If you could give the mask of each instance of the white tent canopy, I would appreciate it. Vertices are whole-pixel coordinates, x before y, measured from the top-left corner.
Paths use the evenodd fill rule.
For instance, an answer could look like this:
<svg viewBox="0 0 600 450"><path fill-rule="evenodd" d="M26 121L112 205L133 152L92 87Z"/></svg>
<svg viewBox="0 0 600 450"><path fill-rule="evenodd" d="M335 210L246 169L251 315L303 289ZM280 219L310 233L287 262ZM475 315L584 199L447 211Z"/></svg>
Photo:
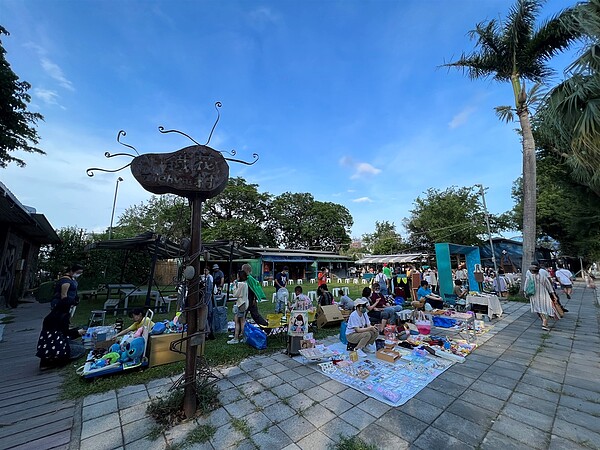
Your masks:
<svg viewBox="0 0 600 450"><path fill-rule="evenodd" d="M371 264L398 263L409 263L427 260L428 255L423 253L413 253L411 254L385 255L374 255L366 256L354 262L359 265Z"/></svg>

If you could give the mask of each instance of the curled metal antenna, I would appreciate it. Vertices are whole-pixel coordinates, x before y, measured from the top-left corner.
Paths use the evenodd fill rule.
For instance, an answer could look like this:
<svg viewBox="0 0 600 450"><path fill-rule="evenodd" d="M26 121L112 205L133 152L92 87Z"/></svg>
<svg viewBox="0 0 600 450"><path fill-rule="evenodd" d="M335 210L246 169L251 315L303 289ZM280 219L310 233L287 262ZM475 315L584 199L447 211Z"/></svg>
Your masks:
<svg viewBox="0 0 600 450"><path fill-rule="evenodd" d="M215 104L215 108L217 112L217 118L212 128L207 141L205 145L208 146L212 137L214 131L219 121L220 117L220 113L218 108L220 108L222 107L222 103L218 101Z"/></svg>
<svg viewBox="0 0 600 450"><path fill-rule="evenodd" d="M171 129L173 130L164 130L166 129L162 126L159 126L158 128L159 132L164 134L171 133L176 133L182 135L186 137L196 144L199 145L200 145L198 142L191 137L185 133L181 132L182 131Z"/></svg>
<svg viewBox="0 0 600 450"><path fill-rule="evenodd" d="M231 156L235 156L237 152L235 151L237 150L233 149L232 150L228 152L229 151L220 151L220 153L225 154L225 153L231 155Z"/></svg>
<svg viewBox="0 0 600 450"><path fill-rule="evenodd" d="M120 130L118 133L117 138L117 142L122 145L129 148L133 149L138 156L139 156L139 153L136 148L130 145L120 141L120 138L126 136L127 133L123 130Z"/></svg>
<svg viewBox="0 0 600 450"><path fill-rule="evenodd" d="M86 174L90 177L94 177L94 171L99 171L103 172L112 173L117 172L126 168L130 166L132 164L130 163L129 163L124 166L120 168L111 170L107 169L98 168L94 167L95 168L89 168L86 170Z"/></svg>
<svg viewBox="0 0 600 450"><path fill-rule="evenodd" d="M105 154L104 154L106 158L110 158L118 156L128 156L134 158L137 156L127 153L116 153L112 154L109 152L105 152Z"/></svg>
<svg viewBox="0 0 600 450"><path fill-rule="evenodd" d="M247 162L242 160L230 158L225 158L225 160L235 162L241 163L247 165L251 165L255 164L258 160L259 159L259 155L257 153L253 153L252 156L254 160L255 161L249 162Z"/></svg>

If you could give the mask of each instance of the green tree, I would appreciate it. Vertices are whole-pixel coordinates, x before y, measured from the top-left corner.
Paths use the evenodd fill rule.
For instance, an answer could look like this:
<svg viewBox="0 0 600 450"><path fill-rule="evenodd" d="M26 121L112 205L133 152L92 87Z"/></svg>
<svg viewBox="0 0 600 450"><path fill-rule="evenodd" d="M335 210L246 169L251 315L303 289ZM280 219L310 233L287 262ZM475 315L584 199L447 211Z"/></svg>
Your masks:
<svg viewBox="0 0 600 450"><path fill-rule="evenodd" d="M270 208L271 225L275 233L277 244L286 248L300 248L337 251L341 248L349 245L351 241L349 233L353 220L347 208L341 205L329 202L316 201L310 193L293 193L287 192L273 199Z"/></svg>
<svg viewBox="0 0 600 450"><path fill-rule="evenodd" d="M572 13L572 9L566 10L560 15L544 22L536 29L536 19L542 4L542 0L517 0L510 10L505 23L500 23L495 19L477 24L470 34L476 41L477 51L470 54L462 54L458 60L444 65L464 70L473 79L490 77L499 82L510 82L512 88L514 107L498 107L497 111L505 120L511 120L513 111L518 117L522 139L523 161L523 268L528 267L534 257L536 237L536 148L531 126L530 109L525 84L526 79L538 84L553 73L547 63L550 58L567 47L577 35L565 25L564 19Z"/></svg>
<svg viewBox="0 0 600 450"><path fill-rule="evenodd" d="M544 187L538 191L538 213L537 221L539 228L538 234L543 239L549 237L559 242L562 255L577 256L582 256L595 260L600 257L600 203L588 187L581 185L573 179L570 166L552 153L548 153L538 160L537 183ZM513 184L513 197L515 201L514 213L517 218L522 214L522 193L520 179Z"/></svg>
<svg viewBox="0 0 600 450"><path fill-rule="evenodd" d="M35 125L39 120L43 120L43 116L36 112L27 111L27 105L31 99L27 92L31 88L30 84L24 81L19 81L19 77L14 73L5 57L6 52L0 39L0 167L5 168L11 161L22 167L26 165L25 161L10 154L15 151L23 151L41 154L46 154L36 146L40 140ZM6 29L0 26L0 36L9 34Z"/></svg>
<svg viewBox="0 0 600 450"><path fill-rule="evenodd" d="M396 230L395 224L387 221L375 221L375 233L365 234L362 237L362 241L371 254L382 255L398 254L408 247L403 241L401 235Z"/></svg>
<svg viewBox="0 0 600 450"><path fill-rule="evenodd" d="M600 0L590 0L577 5L572 15L565 17L565 25L584 38L585 46L579 56L568 69L570 77L552 89L536 115L535 128L537 141L539 135L540 145L557 156L571 168L574 180L589 187L596 195L600 196L600 46Z"/></svg>
<svg viewBox="0 0 600 450"><path fill-rule="evenodd" d="M191 220L191 212L187 199L171 194L164 194L166 195L153 196L147 201L127 208L118 218L117 226L113 228L113 238L124 238L136 236L147 231L151 231L167 237L177 243L181 238L190 236Z"/></svg>
<svg viewBox="0 0 600 450"><path fill-rule="evenodd" d="M418 197L414 203L414 209L410 211L411 216L404 220L404 224L409 233L409 244L413 250L433 252L435 243L448 242L464 245L481 245L486 238L487 230L483 208L478 192L466 186L459 188L454 186L442 191L431 188L426 191L424 198ZM506 215L496 216L490 214L490 227L494 233L508 228L508 219Z"/></svg>
<svg viewBox="0 0 600 450"><path fill-rule="evenodd" d="M66 227L56 230L61 242L55 245L41 247L39 268L50 273L52 279L63 273L74 263L78 263L84 265L84 275L80 280L80 288L85 289L95 287L101 283L121 281L121 275L125 281L137 284L146 282L148 277L150 260L149 254L142 252L131 253L120 250L96 250L86 251L86 247L91 243L108 239L108 233L95 234L76 227Z"/></svg>
<svg viewBox="0 0 600 450"><path fill-rule="evenodd" d="M209 241L222 239L234 241L239 244L249 246L271 246L275 244L274 234L267 225L271 196L267 193L259 193L257 184L249 184L243 177L230 178L228 185L221 194L205 202L202 213L203 221L203 241Z"/></svg>

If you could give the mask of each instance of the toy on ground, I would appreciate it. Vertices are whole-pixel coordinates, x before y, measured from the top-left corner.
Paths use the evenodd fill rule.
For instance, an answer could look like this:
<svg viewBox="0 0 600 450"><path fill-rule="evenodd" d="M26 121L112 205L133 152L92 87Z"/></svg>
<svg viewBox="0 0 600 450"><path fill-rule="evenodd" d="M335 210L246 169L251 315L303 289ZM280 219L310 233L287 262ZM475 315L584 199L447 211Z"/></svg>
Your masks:
<svg viewBox="0 0 600 450"><path fill-rule="evenodd" d="M78 369L77 373L85 378L94 378L100 376L112 374L135 368L148 366L148 360L145 355L150 331L147 327L140 327L135 334L124 336L120 343L116 343L111 346L108 353L99 358L94 358L94 353L90 351L86 364ZM151 321L153 316L153 311L149 309L144 317Z"/></svg>

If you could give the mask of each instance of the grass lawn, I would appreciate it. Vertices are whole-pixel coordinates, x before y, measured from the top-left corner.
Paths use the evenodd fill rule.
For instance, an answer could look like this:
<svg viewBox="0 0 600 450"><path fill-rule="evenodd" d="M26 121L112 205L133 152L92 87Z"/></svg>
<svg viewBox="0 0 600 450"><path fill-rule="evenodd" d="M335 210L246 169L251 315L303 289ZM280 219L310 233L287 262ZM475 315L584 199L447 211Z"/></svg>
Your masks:
<svg viewBox="0 0 600 450"><path fill-rule="evenodd" d="M184 361L154 367L149 369L132 371L105 377L99 377L90 381L78 376L75 372L75 368L86 362L84 358L64 369L66 376L63 386L63 398L74 399L126 386L145 383L153 379L182 375L184 369ZM205 356L208 363L213 367L224 365L235 365L247 357L259 354L271 353L285 348L285 341L277 337L269 337L267 349L261 351L244 344L234 345L225 344L229 337L226 332L217 335L216 340L205 342ZM95 300L86 299L81 301L72 320L72 325L87 325L91 311L97 309L102 309L106 298L100 296ZM274 291L273 285L263 288L269 300L258 304L262 316L274 312L274 304L270 300ZM360 298L364 285L349 285L335 283L328 285L330 291L336 287L348 286L350 290L350 297L354 299ZM315 332L315 338L321 339L329 335L340 333L338 327L320 329ZM118 316L124 319L124 328L132 324L132 319L122 314L117 316L107 313L106 318L106 324L112 324ZM156 313L153 320L156 322L173 318L175 311L173 307L170 313ZM302 286L305 294L311 290L316 290L316 284L306 284ZM231 309L232 303L228 303L228 320L234 320ZM134 306L143 305L143 300L140 298L135 300Z"/></svg>

